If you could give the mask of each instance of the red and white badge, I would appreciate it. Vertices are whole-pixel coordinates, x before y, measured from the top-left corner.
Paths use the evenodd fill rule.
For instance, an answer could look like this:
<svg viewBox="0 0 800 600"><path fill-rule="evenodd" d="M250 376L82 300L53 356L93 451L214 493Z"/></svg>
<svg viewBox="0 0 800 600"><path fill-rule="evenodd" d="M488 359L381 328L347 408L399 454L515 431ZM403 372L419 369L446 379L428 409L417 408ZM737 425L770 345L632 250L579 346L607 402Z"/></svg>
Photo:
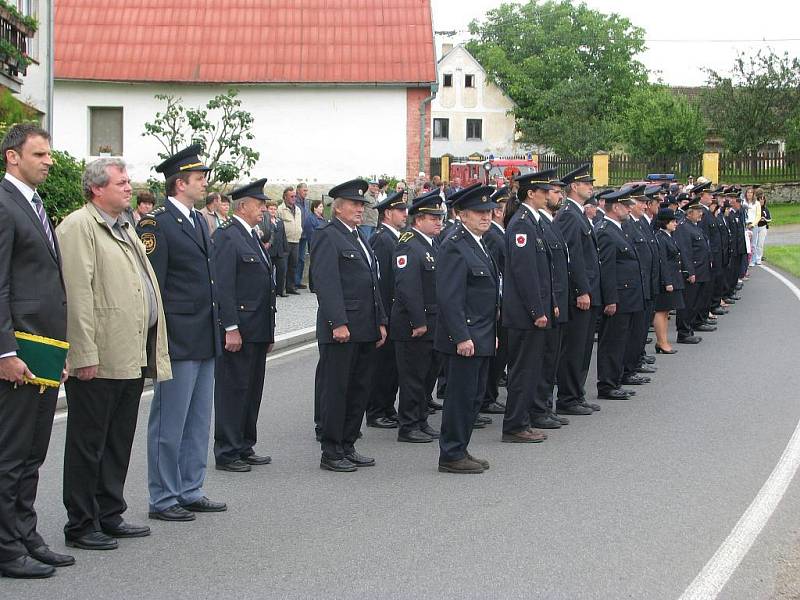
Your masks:
<svg viewBox="0 0 800 600"><path fill-rule="evenodd" d="M516 246L521 248L526 246L527 242L527 234L521 233L517 234L515 238Z"/></svg>
<svg viewBox="0 0 800 600"><path fill-rule="evenodd" d="M396 257L396 264L398 268L404 268L407 264L407 255L400 255Z"/></svg>

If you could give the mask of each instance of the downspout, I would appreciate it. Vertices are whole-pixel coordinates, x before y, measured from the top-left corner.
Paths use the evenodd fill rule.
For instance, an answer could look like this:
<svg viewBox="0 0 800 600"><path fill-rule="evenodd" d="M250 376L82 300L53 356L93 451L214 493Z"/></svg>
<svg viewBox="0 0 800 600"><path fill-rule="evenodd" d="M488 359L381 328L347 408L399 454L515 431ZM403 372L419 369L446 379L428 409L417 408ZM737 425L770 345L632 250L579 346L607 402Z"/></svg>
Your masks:
<svg viewBox="0 0 800 600"><path fill-rule="evenodd" d="M46 82L46 108L47 112L46 119L46 129L52 137L53 132L54 84L54 18L55 0L49 0L47 4L48 6L48 38L47 49L48 55L47 59Z"/></svg>
<svg viewBox="0 0 800 600"><path fill-rule="evenodd" d="M431 94L420 102L419 108L420 124L420 138L419 161L419 167L418 172L427 172L428 169L425 168L425 146L426 118L427 106L435 97L438 90L438 64L437 66L437 82L430 86Z"/></svg>

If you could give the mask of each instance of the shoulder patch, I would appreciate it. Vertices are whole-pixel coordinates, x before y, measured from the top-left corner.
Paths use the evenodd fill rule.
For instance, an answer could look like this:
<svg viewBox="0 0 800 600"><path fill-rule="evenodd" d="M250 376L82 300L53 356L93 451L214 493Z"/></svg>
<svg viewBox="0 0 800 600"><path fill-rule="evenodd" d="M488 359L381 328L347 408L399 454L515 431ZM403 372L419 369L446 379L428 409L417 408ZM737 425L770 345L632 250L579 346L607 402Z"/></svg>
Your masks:
<svg viewBox="0 0 800 600"><path fill-rule="evenodd" d="M139 221L138 227L156 227L157 223L156 219L150 214L148 214Z"/></svg>
<svg viewBox="0 0 800 600"><path fill-rule="evenodd" d="M411 231L407 231L402 233L398 241L400 243L404 243L410 240L414 237L414 233Z"/></svg>
<svg viewBox="0 0 800 600"><path fill-rule="evenodd" d="M398 255L396 258L396 263L397 267L402 269L406 267L408 262L408 258L405 254L403 255Z"/></svg>
<svg viewBox="0 0 800 600"><path fill-rule="evenodd" d="M527 242L527 234L523 233L520 233L516 234L515 239L516 246L521 248L526 246Z"/></svg>
<svg viewBox="0 0 800 600"><path fill-rule="evenodd" d="M148 232L141 234L140 239L145 249L147 255L151 254L156 248L156 237L153 233Z"/></svg>

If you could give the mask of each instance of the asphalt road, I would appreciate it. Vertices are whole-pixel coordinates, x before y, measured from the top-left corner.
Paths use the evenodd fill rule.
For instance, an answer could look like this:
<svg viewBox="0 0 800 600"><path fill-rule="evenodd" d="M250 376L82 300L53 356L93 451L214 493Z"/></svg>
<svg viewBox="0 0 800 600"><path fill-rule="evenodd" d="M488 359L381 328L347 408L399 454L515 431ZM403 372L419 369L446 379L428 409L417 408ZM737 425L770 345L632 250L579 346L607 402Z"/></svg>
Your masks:
<svg viewBox="0 0 800 600"><path fill-rule="evenodd" d="M79 562L48 580L29 582L0 579L0 599L275 598L596 598L677 599L732 529L770 473L800 419L798 361L800 334L797 301L783 285L761 269L755 269L742 299L700 346L680 346L678 355L658 358L656 380L630 401L602 401L602 412L577 418L541 445L500 444L500 421L474 434L471 453L491 460L492 470L477 476L444 475L436 472L437 446L397 444L394 431L367 429L358 450L377 458L378 466L350 474L325 473L318 468L319 449L311 433L314 348L269 361L257 450L272 455L274 463L241 475L209 470L206 489L212 499L228 501L229 512L200 516L193 524L152 522L152 537L121 541L119 550L107 552L74 551ZM720 597L748 599L777 597L798 560L800 489L796 481ZM40 530L55 549L63 551L61 481L65 422L54 426L50 456L42 472L39 502ZM148 406L142 407L127 488L128 521L147 522L144 433Z"/></svg>

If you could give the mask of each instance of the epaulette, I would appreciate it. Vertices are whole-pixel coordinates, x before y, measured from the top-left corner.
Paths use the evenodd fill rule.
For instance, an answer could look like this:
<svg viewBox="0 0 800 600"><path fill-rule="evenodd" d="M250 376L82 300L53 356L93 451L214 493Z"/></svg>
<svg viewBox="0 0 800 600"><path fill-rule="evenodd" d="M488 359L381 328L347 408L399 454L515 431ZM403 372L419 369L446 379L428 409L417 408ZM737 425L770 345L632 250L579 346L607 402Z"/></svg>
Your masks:
<svg viewBox="0 0 800 600"><path fill-rule="evenodd" d="M529 213L527 212L529 211L521 211L519 219L521 220L526 219Z"/></svg>
<svg viewBox="0 0 800 600"><path fill-rule="evenodd" d="M328 221L320 225L315 229L317 230L322 230L332 225L332 221Z"/></svg>
<svg viewBox="0 0 800 600"><path fill-rule="evenodd" d="M404 243L410 240L414 237L414 235L413 231L406 231L401 234L399 238L398 243Z"/></svg>
<svg viewBox="0 0 800 600"><path fill-rule="evenodd" d="M605 229L607 226L607 221L608 220L604 219L600 221L601 222L597 225L597 229Z"/></svg>
<svg viewBox="0 0 800 600"><path fill-rule="evenodd" d="M233 218L228 218L227 220L222 223L218 226L218 229L225 229L229 227L233 222Z"/></svg>
<svg viewBox="0 0 800 600"><path fill-rule="evenodd" d="M166 206L162 205L155 209L150 213L149 212L147 216L155 216L163 213L167 211Z"/></svg>

